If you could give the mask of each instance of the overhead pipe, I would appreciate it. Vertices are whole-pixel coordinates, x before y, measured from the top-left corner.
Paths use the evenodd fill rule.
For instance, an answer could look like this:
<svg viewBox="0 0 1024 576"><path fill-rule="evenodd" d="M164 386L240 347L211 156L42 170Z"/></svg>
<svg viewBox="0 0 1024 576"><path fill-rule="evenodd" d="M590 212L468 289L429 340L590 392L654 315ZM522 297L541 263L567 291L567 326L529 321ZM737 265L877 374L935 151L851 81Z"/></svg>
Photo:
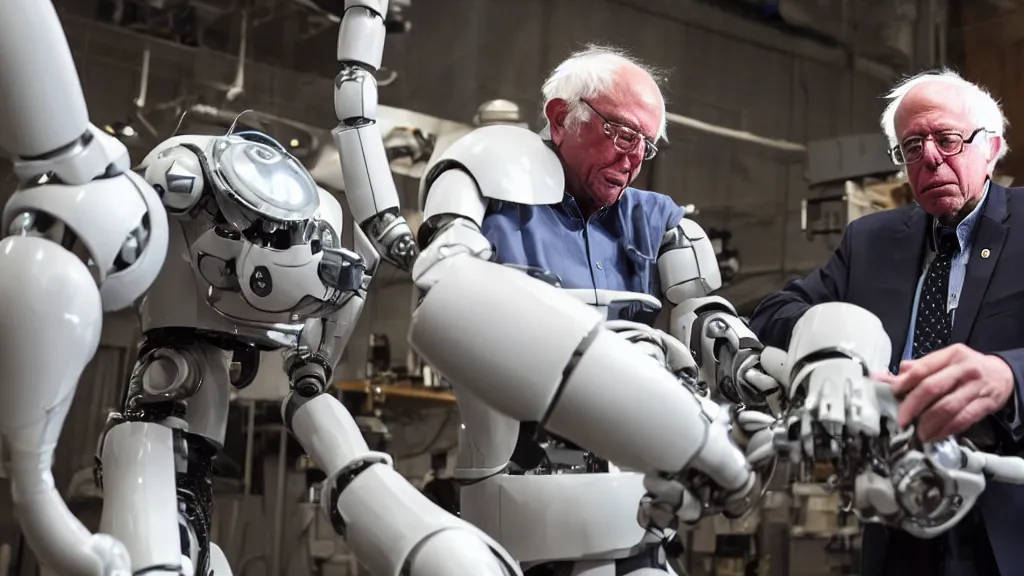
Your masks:
<svg viewBox="0 0 1024 576"><path fill-rule="evenodd" d="M779 139L774 139L735 129L724 127L666 111L666 118L669 122L705 132L740 141L789 152L806 152L806 145Z"/></svg>

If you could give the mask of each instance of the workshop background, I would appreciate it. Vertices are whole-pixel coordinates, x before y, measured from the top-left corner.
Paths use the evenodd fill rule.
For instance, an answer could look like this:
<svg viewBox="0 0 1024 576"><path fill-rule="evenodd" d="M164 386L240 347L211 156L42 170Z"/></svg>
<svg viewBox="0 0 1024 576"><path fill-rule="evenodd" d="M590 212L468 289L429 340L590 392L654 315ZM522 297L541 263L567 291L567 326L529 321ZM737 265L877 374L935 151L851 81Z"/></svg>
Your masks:
<svg viewBox="0 0 1024 576"><path fill-rule="evenodd" d="M849 219L908 201L905 189L886 157L878 123L883 93L901 75L946 65L987 86L1002 101L1011 124L1010 145L1024 119L1024 2L1011 0L447 0L393 0L381 79L382 123L408 219L417 224L417 183L425 165L455 137L487 119L516 119L539 129L541 81L557 62L586 43L611 43L668 72L669 142L635 185L670 195L720 240L721 264L729 283L722 293L748 313L764 295L825 261ZM336 40L342 0L57 0L58 9L76 59L93 122L125 140L136 162L157 142L172 133L187 110L181 130L220 133L244 110L240 123L272 133L308 165L321 184L344 198L332 139ZM233 403L228 443L218 469L215 536L239 576L323 573L339 576L361 574L314 505L316 477L279 424L278 403L285 386L268 356L263 377ZM450 395L409 352L405 337L416 296L409 278L386 265L373 284L370 300L337 374L343 397L370 439L394 455L398 469L443 504L455 498L449 478L458 417ZM691 539L691 574L821 575L851 572L855 529L840 526L827 500L802 492L760 515L760 527L714 523ZM57 485L83 520L94 525L102 502L91 478L95 449L107 413L117 407L140 337L134 312L108 315L101 348L82 379L53 464ZM0 478L0 573L21 576L40 573L12 518L8 483ZM1003 181L1024 174L1024 153L1012 151L1000 169ZM6 162L0 167L1 201L16 185Z"/></svg>

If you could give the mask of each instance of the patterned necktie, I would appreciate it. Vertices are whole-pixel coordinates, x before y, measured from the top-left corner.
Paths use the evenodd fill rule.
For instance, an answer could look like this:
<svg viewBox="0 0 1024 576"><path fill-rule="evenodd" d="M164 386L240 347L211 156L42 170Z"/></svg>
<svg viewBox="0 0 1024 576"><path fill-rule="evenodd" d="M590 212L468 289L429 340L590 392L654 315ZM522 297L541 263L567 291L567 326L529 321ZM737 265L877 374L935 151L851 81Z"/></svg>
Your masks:
<svg viewBox="0 0 1024 576"><path fill-rule="evenodd" d="M954 229L943 228L939 230L937 252L929 267L921 289L912 349L912 358L917 359L935 350L945 347L950 343L952 330L952 319L947 307L949 279L952 259L960 247Z"/></svg>

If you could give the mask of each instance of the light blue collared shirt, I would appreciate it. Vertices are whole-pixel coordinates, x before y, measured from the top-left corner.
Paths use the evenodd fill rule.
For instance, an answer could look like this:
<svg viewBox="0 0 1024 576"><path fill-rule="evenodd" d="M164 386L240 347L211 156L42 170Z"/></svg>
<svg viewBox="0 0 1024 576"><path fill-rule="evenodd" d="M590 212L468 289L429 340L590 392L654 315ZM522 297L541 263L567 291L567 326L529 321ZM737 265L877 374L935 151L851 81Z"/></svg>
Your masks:
<svg viewBox="0 0 1024 576"><path fill-rule="evenodd" d="M676 226L686 213L667 195L627 187L616 203L585 218L574 199L566 193L558 204L535 206L505 202L493 204L482 224L482 232L495 248L495 262L536 268L558 275L564 288L581 289L587 288L645 293L661 297L657 258L666 231ZM631 303L611 316L641 320L654 313L638 303Z"/></svg>
<svg viewBox="0 0 1024 576"><path fill-rule="evenodd" d="M952 260L948 285L947 303L946 308L953 322L955 322L959 299L962 292L976 225L986 201L990 183L986 182L982 197L975 208L957 226L955 231L959 246L959 250ZM902 359L907 361L913 358L913 344L920 297L924 281L931 263L935 256L935 251L931 250L928 255L916 288L909 328ZM931 246L938 245L933 231L933 242Z"/></svg>

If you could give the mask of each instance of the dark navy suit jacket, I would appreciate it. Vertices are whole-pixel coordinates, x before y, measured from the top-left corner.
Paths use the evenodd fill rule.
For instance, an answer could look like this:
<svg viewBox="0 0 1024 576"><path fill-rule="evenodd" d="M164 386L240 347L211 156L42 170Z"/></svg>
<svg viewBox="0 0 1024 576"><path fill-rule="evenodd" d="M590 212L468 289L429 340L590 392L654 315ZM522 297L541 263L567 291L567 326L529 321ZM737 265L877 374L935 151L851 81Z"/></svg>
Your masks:
<svg viewBox="0 0 1024 576"><path fill-rule="evenodd" d="M898 367L907 337L914 298L931 228L931 218L917 204L865 216L849 224L839 245L828 262L804 279L794 281L761 302L751 319L751 327L765 345L787 348L794 324L810 306L829 301L844 301L863 307L878 316L893 344L890 369ZM954 343L963 343L980 352L998 354L1012 367L1018 395L1024 399L1024 210L1024 188L1005 188L992 183L977 226L951 337ZM1024 575L1024 487L990 482L978 503L1001 575ZM865 531L862 573L866 576L920 573L935 573L921 567L934 566L937 559L906 534L869 525ZM1003 451L1022 451L1020 426L1013 431L1005 420L995 427L1003 436Z"/></svg>

